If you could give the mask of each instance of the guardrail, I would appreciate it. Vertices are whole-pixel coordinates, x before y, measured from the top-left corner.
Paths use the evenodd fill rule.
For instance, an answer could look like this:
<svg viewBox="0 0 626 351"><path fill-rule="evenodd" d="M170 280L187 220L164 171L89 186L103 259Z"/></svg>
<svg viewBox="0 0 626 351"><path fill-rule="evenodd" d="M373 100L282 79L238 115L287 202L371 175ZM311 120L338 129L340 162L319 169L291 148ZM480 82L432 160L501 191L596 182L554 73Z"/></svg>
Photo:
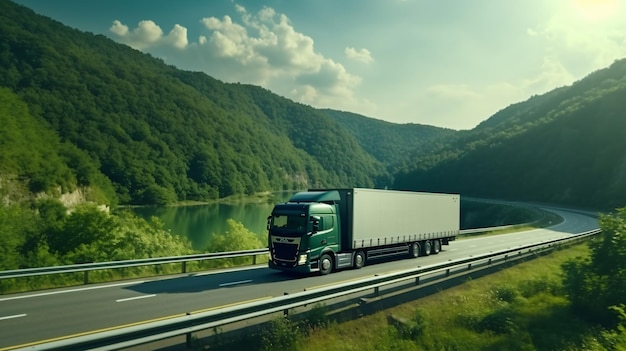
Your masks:
<svg viewBox="0 0 626 351"><path fill-rule="evenodd" d="M89 283L87 272L96 270L109 269L114 269L141 266L174 263L182 263L182 273L186 273L186 262L214 259L250 256L254 257L253 264L256 264L256 256L260 255L264 255L268 253L268 248L262 249L246 250L227 252L208 253L167 257L105 262L95 263L89 263L47 267L31 268L14 270L0 271L0 279L29 277L42 275L79 272L85 272L85 284Z"/></svg>
<svg viewBox="0 0 626 351"><path fill-rule="evenodd" d="M173 263L182 263L181 273L186 273L186 263L188 262L215 259L220 259L249 256L253 257L252 265L256 264L256 257L260 255L264 255L268 253L268 248L247 250L225 252L209 253L167 257L139 259L107 262L77 264L60 266L45 267L0 271L0 279L32 277L42 275L81 272L85 272L84 279L84 284L89 284L89 271L108 269L115 269L132 267ZM460 234L466 234L490 231L503 229L511 226L505 226L503 227L492 227L462 230L461 229Z"/></svg>
<svg viewBox="0 0 626 351"><path fill-rule="evenodd" d="M191 333L282 311L285 313L290 309L373 289L377 295L381 287L411 280L418 285L421 277L438 273L448 276L454 271L469 271L481 263L493 265L496 258L501 258L501 262L507 262L512 256L519 257L525 252L531 254L563 244L581 241L602 231L597 229L570 237L557 239L462 259L454 260L443 263L396 272L380 276L376 276L307 291L300 292L213 310L127 327L30 346L19 350L117 350L178 336L187 335L187 340L191 339Z"/></svg>

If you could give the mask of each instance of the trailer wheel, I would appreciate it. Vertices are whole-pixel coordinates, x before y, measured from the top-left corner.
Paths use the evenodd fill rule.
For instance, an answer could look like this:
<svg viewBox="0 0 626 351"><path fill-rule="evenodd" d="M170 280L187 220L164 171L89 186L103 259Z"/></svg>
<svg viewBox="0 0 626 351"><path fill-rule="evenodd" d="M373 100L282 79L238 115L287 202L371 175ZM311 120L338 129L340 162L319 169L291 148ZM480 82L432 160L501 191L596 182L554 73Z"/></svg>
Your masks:
<svg viewBox="0 0 626 351"><path fill-rule="evenodd" d="M320 257L319 264L319 270L321 275L326 275L332 272L333 268L333 261L332 257L328 254L324 254Z"/></svg>
<svg viewBox="0 0 626 351"><path fill-rule="evenodd" d="M415 242L411 244L410 251L410 255L412 258L416 258L420 256L420 251L421 249L419 243Z"/></svg>
<svg viewBox="0 0 626 351"><path fill-rule="evenodd" d="M441 250L441 243L439 239L433 241L432 253L434 254L438 254Z"/></svg>
<svg viewBox="0 0 626 351"><path fill-rule="evenodd" d="M366 257L364 252L362 251L357 251L354 257L354 267L355 269L359 269L363 267L365 265Z"/></svg>
<svg viewBox="0 0 626 351"><path fill-rule="evenodd" d="M425 257L431 254L432 246L432 245L430 241L425 241L424 244L424 250L423 252Z"/></svg>

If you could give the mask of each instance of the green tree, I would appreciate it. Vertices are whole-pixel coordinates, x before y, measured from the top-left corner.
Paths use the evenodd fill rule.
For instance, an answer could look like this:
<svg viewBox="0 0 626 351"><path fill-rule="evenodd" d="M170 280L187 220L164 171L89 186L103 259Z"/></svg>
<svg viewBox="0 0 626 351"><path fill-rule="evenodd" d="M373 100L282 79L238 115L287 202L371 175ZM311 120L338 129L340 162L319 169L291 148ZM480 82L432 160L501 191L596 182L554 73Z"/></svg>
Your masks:
<svg viewBox="0 0 626 351"><path fill-rule="evenodd" d="M573 308L584 316L609 327L615 327L620 319L616 307L626 305L626 207L618 209L615 213L607 215L601 215L600 220L601 234L590 243L591 253L589 258L570 261L563 265L564 273L564 285Z"/></svg>
<svg viewBox="0 0 626 351"><path fill-rule="evenodd" d="M219 252L245 250L262 248L263 245L256 234L248 230L243 224L232 219L227 219L227 229L225 233L213 234L211 242L206 248L207 252Z"/></svg>
<svg viewBox="0 0 626 351"><path fill-rule="evenodd" d="M77 207L67 218L60 229L52 234L49 239L50 249L62 256L67 255L73 252L73 259L71 263L94 262L105 258L107 253L99 252L94 244L98 241L101 242L109 242L113 240L113 231L115 224L113 217L108 213L91 204L85 204ZM82 252L79 256L76 252Z"/></svg>
<svg viewBox="0 0 626 351"><path fill-rule="evenodd" d="M232 219L227 219L227 230L223 233L213 233L210 243L205 250L208 252L221 252L256 249L261 248L264 246L258 238L258 236L254 233L245 228L243 224ZM211 261L213 266L229 266L245 264L250 262L250 257L236 257L238 258L233 258L221 260L213 264L214 260Z"/></svg>
<svg viewBox="0 0 626 351"><path fill-rule="evenodd" d="M25 243L27 235L25 230L32 221L32 216L22 208L15 206L9 206L0 204L0 270L16 269L20 267L22 262L21 253L22 247Z"/></svg>

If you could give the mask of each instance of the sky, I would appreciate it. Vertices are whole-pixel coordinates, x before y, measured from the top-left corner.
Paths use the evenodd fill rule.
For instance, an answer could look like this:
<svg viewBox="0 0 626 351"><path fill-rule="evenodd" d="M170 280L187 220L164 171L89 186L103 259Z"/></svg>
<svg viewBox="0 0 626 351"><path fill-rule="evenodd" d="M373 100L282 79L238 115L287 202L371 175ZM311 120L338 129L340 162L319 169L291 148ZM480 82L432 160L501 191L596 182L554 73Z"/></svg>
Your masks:
<svg viewBox="0 0 626 351"><path fill-rule="evenodd" d="M203 72L224 82L254 84L297 102L316 107L346 111L395 123L416 123L460 130L472 128L509 105L572 83L626 56L626 0L266 0L53 0L14 0L38 13L80 30L107 36L113 40L158 57L180 69Z"/></svg>

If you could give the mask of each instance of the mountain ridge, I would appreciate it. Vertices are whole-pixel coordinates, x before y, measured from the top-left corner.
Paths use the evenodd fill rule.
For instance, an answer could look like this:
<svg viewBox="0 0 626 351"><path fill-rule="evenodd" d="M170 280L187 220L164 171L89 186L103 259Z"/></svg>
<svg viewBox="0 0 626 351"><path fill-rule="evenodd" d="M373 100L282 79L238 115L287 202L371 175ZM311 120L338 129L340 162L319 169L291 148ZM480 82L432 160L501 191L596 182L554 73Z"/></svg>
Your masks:
<svg viewBox="0 0 626 351"><path fill-rule="evenodd" d="M17 174L34 191L75 186L92 186L112 204L164 204L180 201L215 199L233 195L275 190L296 190L312 187L371 187L461 193L465 195L535 201L550 201L567 205L608 207L621 204L626 196L626 158L620 132L626 129L622 94L626 94L626 60L621 60L566 87L562 87L501 109L471 130L458 131L416 124L397 124L349 112L315 108L289 100L258 86L223 82L199 72L184 71L100 35L80 32L7 0L0 0L0 84L7 99L23 101L32 119L58 136L51 158L35 156L36 163L10 161L5 164L4 174ZM2 144L4 156L20 154L23 143ZM44 141L33 140L33 150L45 150ZM6 120L23 117L23 112Z"/></svg>

